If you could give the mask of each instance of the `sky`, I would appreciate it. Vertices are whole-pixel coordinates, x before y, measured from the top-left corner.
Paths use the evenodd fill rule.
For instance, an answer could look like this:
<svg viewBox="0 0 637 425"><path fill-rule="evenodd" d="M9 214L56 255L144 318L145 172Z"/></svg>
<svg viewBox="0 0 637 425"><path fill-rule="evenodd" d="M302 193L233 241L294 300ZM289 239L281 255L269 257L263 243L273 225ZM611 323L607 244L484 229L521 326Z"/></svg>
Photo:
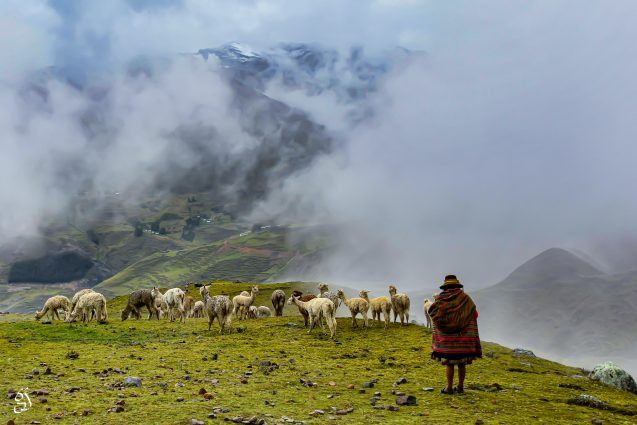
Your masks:
<svg viewBox="0 0 637 425"><path fill-rule="evenodd" d="M498 282L522 262L553 245L592 254L602 267L632 267L636 258L637 200L631 193L635 180L637 76L637 3L630 1L465 1L451 2L404 0L362 1L114 1L102 2L11 0L0 3L0 132L0 200L12 200L0 214L0 233L5 239L38 232L44 220L67 209L70 194L89 178L96 187L112 184L131 188L163 171L175 140L165 136L183 123L212 125L223 135L221 144L210 148L221 157L249 152L257 141L242 131L230 109L230 91L213 64L183 58L183 54L235 40L262 50L281 42L312 42L344 52L357 45L374 54L399 46L426 53L389 73L367 105L377 111L369 121L350 127L343 125L341 102L332 97L270 91L308 112L319 122L339 131L343 146L270 190L269 196L250 213L249 218L346 224L337 248L314 273L334 279L370 278L396 281L408 288L433 287L446 273L455 273L474 289ZM103 126L90 135L80 123L100 95L59 81L47 81L48 97L42 101L24 97L25 82L47 69L55 69L83 83L103 82L112 93L99 111ZM165 58L169 63L147 79L128 79L125 66L141 57ZM196 162L195 157L176 158L184 168Z"/></svg>

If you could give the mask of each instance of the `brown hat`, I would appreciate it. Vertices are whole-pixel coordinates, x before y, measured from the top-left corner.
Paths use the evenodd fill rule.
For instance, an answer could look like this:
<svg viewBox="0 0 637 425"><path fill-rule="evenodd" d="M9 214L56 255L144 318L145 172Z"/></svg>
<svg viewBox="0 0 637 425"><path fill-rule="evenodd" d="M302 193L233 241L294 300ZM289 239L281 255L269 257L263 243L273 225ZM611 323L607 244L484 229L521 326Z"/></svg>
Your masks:
<svg viewBox="0 0 637 425"><path fill-rule="evenodd" d="M459 281L455 275L447 275L445 277L443 285L440 286L440 289L444 289L463 288L463 286Z"/></svg>

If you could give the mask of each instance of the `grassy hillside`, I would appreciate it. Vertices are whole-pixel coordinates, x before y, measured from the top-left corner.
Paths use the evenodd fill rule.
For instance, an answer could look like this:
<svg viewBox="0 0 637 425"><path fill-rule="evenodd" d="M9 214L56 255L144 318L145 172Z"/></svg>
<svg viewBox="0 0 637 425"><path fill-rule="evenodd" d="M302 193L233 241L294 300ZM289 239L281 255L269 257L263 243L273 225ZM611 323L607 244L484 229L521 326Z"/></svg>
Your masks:
<svg viewBox="0 0 637 425"><path fill-rule="evenodd" d="M443 396L438 391L443 385L443 368L429 358L430 331L422 327L415 326L351 330L348 319L338 319L337 341L330 340L317 329L308 335L305 329L287 326L302 324L302 320L291 306L286 307L286 317L234 322L235 332L230 335L219 335L217 325L208 333L206 319L189 319L185 324L142 320L121 322L118 317L125 298L109 300L110 321L106 324L68 324L57 322L47 326L21 315L0 316L0 360L2 392L28 387L30 391L45 390L45 395L32 395L33 407L19 416L11 412L16 401L3 397L0 419L6 421L13 417L18 425L35 421L43 423L156 423L187 424L194 418L211 424L239 416L265 418L270 425L284 416L310 424L329 423L328 417L337 418L336 423L358 424L473 423L479 418L485 423L590 423L593 416L612 424L633 423L637 397L578 376L582 371L542 359L513 356L510 349L492 343L484 343L485 358L468 367L467 392L460 396ZM594 395L619 411L602 410L566 404L568 400L581 394ZM417 406L400 406L397 411L374 408L369 400L377 390L381 394L376 406L395 406L395 391L417 397ZM279 286L288 291L299 283L263 285L257 303L268 305L270 291ZM250 286L215 282L212 293L235 293ZM141 377L142 387L120 387L127 376ZM326 413L315 418L308 414L317 409ZM363 383L378 380L373 388L364 388ZM106 412L118 404L124 409L120 412ZM406 384L393 386L398 378L406 378ZM34 367L41 372L29 379ZM44 375L45 366L51 367L51 374ZM217 419L207 419L215 410ZM266 361L277 365L268 368ZM433 386L434 392L423 391Z"/></svg>

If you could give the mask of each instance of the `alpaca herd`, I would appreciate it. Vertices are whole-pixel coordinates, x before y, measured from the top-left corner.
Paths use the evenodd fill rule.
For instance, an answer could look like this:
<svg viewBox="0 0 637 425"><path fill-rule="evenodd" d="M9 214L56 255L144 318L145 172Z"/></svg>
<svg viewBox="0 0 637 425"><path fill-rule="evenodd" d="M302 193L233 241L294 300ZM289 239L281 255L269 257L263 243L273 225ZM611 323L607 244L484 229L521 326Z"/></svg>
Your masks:
<svg viewBox="0 0 637 425"><path fill-rule="evenodd" d="M232 332L232 322L233 316L240 320L265 318L275 316L282 316L286 300L286 293L280 289L273 290L271 297L272 309L263 305L259 306L253 305L260 289L254 285L250 292L244 291L231 298L227 295L210 295L210 285L204 285L198 289L202 300L196 300L179 288L172 288L163 293L157 288L136 290L130 293L126 305L121 313L121 321L126 320L130 317L140 320L142 308L148 311L148 320L166 318L172 321L186 322L186 318L208 318L208 331L216 318L222 335L225 331ZM305 327L309 327L308 334L318 324L325 333L323 322L327 325L332 339L336 334L336 311L342 303L349 311L352 319L352 328L358 327L357 316L362 315L364 329L369 327L368 310L372 315L372 324L376 321L380 322L383 314L384 329L388 328L392 310L394 324L399 318L402 326L409 323L410 299L405 293L398 293L395 285L390 285L388 289L389 296L381 296L370 299L368 290L361 290L358 297L347 297L342 289L330 293L327 283L318 284L319 295L305 294L295 289L287 300L287 304L296 306L304 321ZM61 320L57 310L63 310L65 323L77 321L88 322L94 319L98 322L106 322L107 318L106 300L103 295L91 289L84 289L77 292L71 300L61 295L53 296L46 301L42 310L36 312L35 318L39 320L46 315ZM427 299L423 305L427 322L427 327L431 327L431 320L427 312L431 302Z"/></svg>

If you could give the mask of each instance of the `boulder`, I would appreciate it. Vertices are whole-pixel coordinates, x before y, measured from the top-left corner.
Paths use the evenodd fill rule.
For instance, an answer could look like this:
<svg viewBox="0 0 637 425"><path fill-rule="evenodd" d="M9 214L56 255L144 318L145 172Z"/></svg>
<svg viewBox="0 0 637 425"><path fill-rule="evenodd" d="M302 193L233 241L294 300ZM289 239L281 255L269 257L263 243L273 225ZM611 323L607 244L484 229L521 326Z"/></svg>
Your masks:
<svg viewBox="0 0 637 425"><path fill-rule="evenodd" d="M609 361L604 363L597 365L589 375L591 379L596 380L616 388L631 392L637 394L637 385L632 376L612 362Z"/></svg>

